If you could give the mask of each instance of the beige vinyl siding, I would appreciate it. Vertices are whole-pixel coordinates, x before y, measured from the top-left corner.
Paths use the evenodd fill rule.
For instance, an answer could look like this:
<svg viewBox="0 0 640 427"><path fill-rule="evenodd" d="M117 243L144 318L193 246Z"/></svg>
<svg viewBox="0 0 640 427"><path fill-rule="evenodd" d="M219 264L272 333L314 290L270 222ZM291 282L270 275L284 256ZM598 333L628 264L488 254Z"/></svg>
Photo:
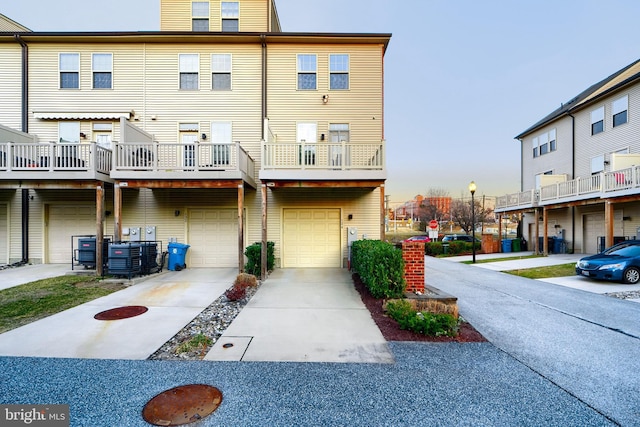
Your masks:
<svg viewBox="0 0 640 427"><path fill-rule="evenodd" d="M53 263L62 264L67 263L71 264L72 260L72 236L89 235L96 235L96 220L95 205L87 203L60 204L56 204L45 205L45 220L48 224L47 228L46 243L47 253L45 259L47 263ZM74 237L74 247L77 242Z"/></svg>
<svg viewBox="0 0 640 427"><path fill-rule="evenodd" d="M144 104L144 44L58 44L35 44L30 47L30 108L31 112L48 111L75 112L96 112L129 111L142 112ZM80 53L80 89L59 89L59 53ZM109 53L113 54L112 89L92 89L92 53ZM52 141L57 139L57 121L53 120L46 121L35 119L30 116L30 132L38 135L40 141ZM81 124L81 132L92 135L91 122L86 121ZM118 126L114 126L113 141L118 139Z"/></svg>
<svg viewBox="0 0 640 427"><path fill-rule="evenodd" d="M283 233L282 222L283 209L299 209L303 208L316 209L328 208L341 209L341 251L344 267L348 252L346 231L347 227L356 227L358 231L358 238L380 239L380 189L363 189L329 188L324 189L312 188L284 188L280 189L267 190L268 196L267 206L268 240L275 242L275 257L279 266L282 254ZM352 214L352 220L348 220L348 214Z"/></svg>
<svg viewBox="0 0 640 427"><path fill-rule="evenodd" d="M21 238L22 234L21 229L21 217L22 213L21 198L21 190L14 190L6 200L9 206L9 215L11 219L9 233L9 263L17 262L22 259L22 253Z"/></svg>
<svg viewBox="0 0 640 427"><path fill-rule="evenodd" d="M191 0L161 0L160 16L160 27L162 31L191 31L192 27ZM273 0L239 0L239 30L242 32L255 32L268 31L269 3ZM212 33L221 31L221 0L211 0L209 3L210 18L209 29Z"/></svg>
<svg viewBox="0 0 640 427"><path fill-rule="evenodd" d="M29 29L7 17L1 14L0 15L0 32L18 32L29 31Z"/></svg>
<svg viewBox="0 0 640 427"><path fill-rule="evenodd" d="M2 102L0 102L0 124L13 128L17 130L21 130L21 110L22 106L21 99L21 89L22 85L21 72L21 52L20 45L4 43L0 45L0 63L2 67L2 77L0 80L0 92L2 95Z"/></svg>
<svg viewBox="0 0 640 427"><path fill-rule="evenodd" d="M173 142L178 140L178 123L199 123L199 133L210 135L210 121L232 121L232 133L233 141L239 141L255 160L259 159L262 126L261 113L261 86L260 79L255 77L261 73L261 53L259 46L217 45L213 48L205 45L195 45L183 46L178 50L172 45L149 45L147 51L147 116L156 115L157 121L146 120L145 130L153 134L161 142ZM228 53L232 55L232 91L211 91L211 57L212 53ZM199 72L200 90L179 90L178 53L197 53L200 57L200 68ZM189 106L176 112L175 105Z"/></svg>
<svg viewBox="0 0 640 427"><path fill-rule="evenodd" d="M630 153L640 153L640 140L636 137L640 132L640 83L631 88L614 94L574 114L576 118L576 176L590 176L591 158L604 154L607 160L610 160L609 153L628 148ZM628 122L614 128L612 121L612 101L628 94ZM595 135L591 135L591 123L590 112L604 105L604 131Z"/></svg>
<svg viewBox="0 0 640 427"><path fill-rule="evenodd" d="M296 121L310 121L318 123L318 134L328 134L329 123L350 123L350 141L372 143L381 141L383 133L383 81L382 46L372 45L363 46L351 45L285 45L271 44L268 53L268 74L269 78L268 97L268 114L271 131L277 136L277 142L294 142L296 137ZM349 54L350 59L349 90L329 90L329 54ZM297 90L297 54L317 54L317 90ZM322 103L322 95L329 95L329 100L327 104Z"/></svg>

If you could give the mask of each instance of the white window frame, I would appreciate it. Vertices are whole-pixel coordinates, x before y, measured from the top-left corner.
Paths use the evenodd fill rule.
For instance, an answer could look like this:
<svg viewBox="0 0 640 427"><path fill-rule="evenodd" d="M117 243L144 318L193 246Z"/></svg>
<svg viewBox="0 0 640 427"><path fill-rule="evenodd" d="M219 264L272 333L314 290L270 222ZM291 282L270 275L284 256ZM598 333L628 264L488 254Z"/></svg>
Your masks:
<svg viewBox="0 0 640 427"><path fill-rule="evenodd" d="M605 167L605 157L603 153L602 155L596 156L592 158L591 159L591 174L594 175L604 171Z"/></svg>
<svg viewBox="0 0 640 427"><path fill-rule="evenodd" d="M92 88L100 90L101 89L113 89L113 53L92 53ZM109 87L96 87L95 80L96 73L109 74ZM108 65L100 63L100 61L96 61L96 56L107 57L109 58Z"/></svg>
<svg viewBox="0 0 640 427"><path fill-rule="evenodd" d="M330 90L350 90L350 54L329 54L329 80ZM339 75L341 76L346 75L346 87L334 87L332 77L335 75ZM346 62L338 59L346 58Z"/></svg>
<svg viewBox="0 0 640 427"><path fill-rule="evenodd" d="M228 53L217 53L211 55L212 84L212 90L217 91L227 91L232 90L232 68L233 58L232 54ZM229 88L217 89L214 84L216 75L229 75Z"/></svg>
<svg viewBox="0 0 640 427"><path fill-rule="evenodd" d="M628 122L628 95L623 96L617 99L612 102L612 126L615 127L622 125ZM625 113L624 121L616 124L616 116Z"/></svg>
<svg viewBox="0 0 640 427"><path fill-rule="evenodd" d="M199 90L200 84L200 55L198 54L189 53L187 54L179 54L179 86L180 90ZM196 88L187 87L183 87L182 76L185 75L193 75L194 73L196 76ZM192 60L195 58L195 61Z"/></svg>
<svg viewBox="0 0 640 427"><path fill-rule="evenodd" d="M539 157L540 154L539 149L539 139L538 137L534 137L532 140L533 157L535 158Z"/></svg>
<svg viewBox="0 0 640 427"><path fill-rule="evenodd" d="M76 89L80 89L81 85L80 76L80 54L72 52L63 52L58 55L59 63L59 89L68 89L72 90ZM77 87L63 87L63 79L62 77L63 73L69 74L73 73L77 75ZM63 57L75 57L75 64L68 64L68 61L63 61Z"/></svg>
<svg viewBox="0 0 640 427"><path fill-rule="evenodd" d="M591 111L591 135L596 135L600 133L604 132L605 128L604 123L604 106L603 106ZM594 125L599 124L597 123L601 123L602 127L602 129L596 132L594 130Z"/></svg>
<svg viewBox="0 0 640 427"><path fill-rule="evenodd" d="M317 54L297 54L297 89L305 91L316 90L318 85L317 72ZM309 87L302 87L300 78L307 75L314 75L314 83L313 88Z"/></svg>
<svg viewBox="0 0 640 427"><path fill-rule="evenodd" d="M317 134L318 126L317 122L298 122L296 125L296 141L300 144L299 161L301 165L307 166L316 164L316 152Z"/></svg>
<svg viewBox="0 0 640 427"><path fill-rule="evenodd" d="M214 145L212 155L212 161L214 166L225 166L230 164L231 145L233 142L233 129L231 121L212 121L210 131L211 134L210 141Z"/></svg>
<svg viewBox="0 0 640 427"><path fill-rule="evenodd" d="M193 1L191 10L192 16L192 31L210 31L210 1ZM202 21L202 22L206 21L207 25L206 24L206 29L200 29L196 30L194 23L197 21ZM195 5L206 6L206 12L200 12Z"/></svg>
<svg viewBox="0 0 640 427"><path fill-rule="evenodd" d="M111 149L113 126L113 122L93 122L92 125L93 136L92 140L96 141L99 146L109 149Z"/></svg>
<svg viewBox="0 0 640 427"><path fill-rule="evenodd" d="M220 4L221 28L222 32L240 32L239 24L240 6L240 2L236 1L228 2L230 1L222 1ZM232 20L236 24L234 30L225 29L225 22L232 22ZM225 6L230 6L235 5L231 11L229 9L225 9Z"/></svg>

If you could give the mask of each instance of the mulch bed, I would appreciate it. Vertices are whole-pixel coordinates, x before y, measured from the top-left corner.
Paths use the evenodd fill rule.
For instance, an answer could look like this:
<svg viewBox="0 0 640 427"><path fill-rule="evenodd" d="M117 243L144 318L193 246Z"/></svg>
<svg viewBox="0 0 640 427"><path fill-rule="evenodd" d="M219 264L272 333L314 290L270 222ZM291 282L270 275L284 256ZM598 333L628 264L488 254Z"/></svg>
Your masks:
<svg viewBox="0 0 640 427"><path fill-rule="evenodd" d="M373 319L384 337L388 341L410 341L433 342L457 342L461 343L474 342L484 342L488 341L469 323L464 320L460 325L459 332L456 337L452 337L442 336L438 337L428 336L410 331L401 329L396 321L384 313L382 306L384 300L375 298L371 295L366 287L361 281L358 275L354 274L352 277L356 289L359 293L364 304L370 312Z"/></svg>

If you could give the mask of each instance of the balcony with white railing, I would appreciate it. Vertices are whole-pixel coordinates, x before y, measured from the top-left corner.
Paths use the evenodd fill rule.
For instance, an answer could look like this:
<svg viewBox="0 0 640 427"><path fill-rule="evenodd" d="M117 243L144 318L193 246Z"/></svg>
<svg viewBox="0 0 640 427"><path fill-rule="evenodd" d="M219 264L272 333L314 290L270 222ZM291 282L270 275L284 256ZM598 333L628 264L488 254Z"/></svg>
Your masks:
<svg viewBox="0 0 640 427"><path fill-rule="evenodd" d="M8 172L1 175L3 180L62 180L95 179L108 181L112 160L110 150L93 143L59 143L55 142L45 143L21 143L7 142L0 144L0 171Z"/></svg>
<svg viewBox="0 0 640 427"><path fill-rule="evenodd" d="M385 143L382 141L374 143L342 142L336 143L328 143L324 142L312 143L262 142L262 167L260 173L260 180L386 180L385 159Z"/></svg>
<svg viewBox="0 0 640 427"><path fill-rule="evenodd" d="M618 170L610 171L544 186L536 190L529 190L524 192L508 194L497 198L496 212L505 212L542 206L547 206L559 203L568 203L592 199L596 200L635 195L640 198L640 165Z"/></svg>
<svg viewBox="0 0 640 427"><path fill-rule="evenodd" d="M217 144L197 142L189 143L165 143L151 142L137 143L133 142L121 143L115 142L111 177L115 179L167 180L174 179L197 180L242 180L255 187L256 183L255 174L255 161L239 143L223 144Z"/></svg>

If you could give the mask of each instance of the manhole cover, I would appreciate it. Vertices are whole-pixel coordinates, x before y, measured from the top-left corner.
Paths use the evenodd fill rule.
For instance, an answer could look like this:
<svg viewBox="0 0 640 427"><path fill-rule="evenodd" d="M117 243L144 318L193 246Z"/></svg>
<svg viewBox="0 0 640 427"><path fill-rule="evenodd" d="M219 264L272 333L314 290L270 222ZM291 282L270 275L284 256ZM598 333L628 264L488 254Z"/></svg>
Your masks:
<svg viewBox="0 0 640 427"><path fill-rule="evenodd" d="M214 387L201 384L193 384L176 387L163 392L157 395L148 402L145 406L142 413L144 420L151 424L161 426L173 426L186 424L198 421L214 412L219 406L222 401L222 395L221 391Z"/></svg>
<svg viewBox="0 0 640 427"><path fill-rule="evenodd" d="M144 306L124 306L104 311L97 314L93 317L97 320L116 320L134 317L142 314L149 310Z"/></svg>

